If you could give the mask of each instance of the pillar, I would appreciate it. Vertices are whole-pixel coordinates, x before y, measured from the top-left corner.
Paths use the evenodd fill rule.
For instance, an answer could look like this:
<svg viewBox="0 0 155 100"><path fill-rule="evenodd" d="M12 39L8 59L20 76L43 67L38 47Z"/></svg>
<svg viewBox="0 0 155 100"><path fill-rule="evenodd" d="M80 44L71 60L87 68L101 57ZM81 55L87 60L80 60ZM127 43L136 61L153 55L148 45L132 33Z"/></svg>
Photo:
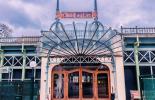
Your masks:
<svg viewBox="0 0 155 100"><path fill-rule="evenodd" d="M115 57L116 71L116 81L117 85L116 83L117 87L116 85L117 91L116 99L114 100L126 100L125 89L125 79L124 72L123 57L121 56L117 56L119 57Z"/></svg>
<svg viewBox="0 0 155 100"><path fill-rule="evenodd" d="M3 66L4 56L3 50L1 48L0 50L0 68ZM0 73L0 82L2 79L2 73Z"/></svg>
<svg viewBox="0 0 155 100"><path fill-rule="evenodd" d="M23 59L22 72L22 81L24 81L25 77L25 73L26 61L26 50L24 49L24 45L22 45L22 55Z"/></svg>

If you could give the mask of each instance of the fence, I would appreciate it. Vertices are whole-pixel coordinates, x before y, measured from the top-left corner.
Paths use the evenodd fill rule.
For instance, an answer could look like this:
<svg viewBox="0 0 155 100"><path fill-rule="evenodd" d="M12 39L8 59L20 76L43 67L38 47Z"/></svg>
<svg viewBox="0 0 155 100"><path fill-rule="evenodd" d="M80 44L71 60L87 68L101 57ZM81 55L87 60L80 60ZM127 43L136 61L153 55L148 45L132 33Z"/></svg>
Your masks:
<svg viewBox="0 0 155 100"><path fill-rule="evenodd" d="M151 34L155 33L155 27L143 27L145 28L139 27L135 27L131 28L121 27L121 33L126 34L137 34L135 33L141 34L145 34L150 33Z"/></svg>
<svg viewBox="0 0 155 100"><path fill-rule="evenodd" d="M12 44L35 44L39 42L40 42L40 38L42 37L38 36L31 36L33 37L30 36L28 37L10 37L4 38L0 38L0 41L1 45Z"/></svg>

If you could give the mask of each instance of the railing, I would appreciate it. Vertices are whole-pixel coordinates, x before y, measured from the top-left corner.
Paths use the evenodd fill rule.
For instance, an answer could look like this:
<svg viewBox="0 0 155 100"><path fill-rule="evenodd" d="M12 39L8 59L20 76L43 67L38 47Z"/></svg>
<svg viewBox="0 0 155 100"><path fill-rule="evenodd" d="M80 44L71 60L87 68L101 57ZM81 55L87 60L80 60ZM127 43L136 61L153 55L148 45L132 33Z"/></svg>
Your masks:
<svg viewBox="0 0 155 100"><path fill-rule="evenodd" d="M131 28L121 27L121 33L126 34L130 34L134 33L132 34L136 33L140 34L151 33L155 33L155 27L149 27L151 28L146 27L142 28L138 27Z"/></svg>
<svg viewBox="0 0 155 100"><path fill-rule="evenodd" d="M0 43L3 44L24 44L22 43L27 44L34 44L39 42L40 40L40 36L36 36L32 37L12 37L0 38Z"/></svg>

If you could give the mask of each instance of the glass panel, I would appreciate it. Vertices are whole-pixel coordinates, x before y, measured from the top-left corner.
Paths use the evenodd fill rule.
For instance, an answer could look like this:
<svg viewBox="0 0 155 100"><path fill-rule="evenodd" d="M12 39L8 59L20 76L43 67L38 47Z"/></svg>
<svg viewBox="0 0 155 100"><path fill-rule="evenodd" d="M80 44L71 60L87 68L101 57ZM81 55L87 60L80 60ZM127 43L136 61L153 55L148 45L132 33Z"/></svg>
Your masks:
<svg viewBox="0 0 155 100"><path fill-rule="evenodd" d="M97 77L98 91L98 97L101 98L107 98L108 96L108 75L104 73L100 73L102 74L98 74Z"/></svg>
<svg viewBox="0 0 155 100"><path fill-rule="evenodd" d="M150 75L151 74L151 70L150 66L140 66L140 75Z"/></svg>
<svg viewBox="0 0 155 100"><path fill-rule="evenodd" d="M33 77L31 76L35 74L33 72L32 69L26 69L25 72L25 79L29 79Z"/></svg>
<svg viewBox="0 0 155 100"><path fill-rule="evenodd" d="M41 74L41 69L36 69L36 73L35 78L39 78L40 80Z"/></svg>
<svg viewBox="0 0 155 100"><path fill-rule="evenodd" d="M59 99L64 97L64 83L63 85L64 81L63 83L64 77L64 75L62 74L54 74L54 82L53 80L54 84L54 92L53 90L54 94L53 93L54 97L55 98Z"/></svg>
<svg viewBox="0 0 155 100"><path fill-rule="evenodd" d="M22 75L22 69L13 69L13 79L21 79Z"/></svg>
<svg viewBox="0 0 155 100"><path fill-rule="evenodd" d="M9 73L2 73L2 79L9 79Z"/></svg>
<svg viewBox="0 0 155 100"><path fill-rule="evenodd" d="M79 72L72 72L74 73L70 73L68 76L69 81L68 84L68 97L71 98L79 98Z"/></svg>
<svg viewBox="0 0 155 100"><path fill-rule="evenodd" d="M82 72L82 84L83 90L82 88L83 97L86 98L92 98L93 96L93 77L92 73L84 72Z"/></svg>
<svg viewBox="0 0 155 100"><path fill-rule="evenodd" d="M155 66L152 66L153 74L155 74Z"/></svg>

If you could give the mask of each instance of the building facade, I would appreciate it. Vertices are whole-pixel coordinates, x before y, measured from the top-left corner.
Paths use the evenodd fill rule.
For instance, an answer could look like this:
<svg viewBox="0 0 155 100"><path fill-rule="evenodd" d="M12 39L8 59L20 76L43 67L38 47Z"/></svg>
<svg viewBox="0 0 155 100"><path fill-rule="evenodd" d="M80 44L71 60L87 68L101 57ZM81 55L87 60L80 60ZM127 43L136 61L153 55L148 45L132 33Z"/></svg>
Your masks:
<svg viewBox="0 0 155 100"><path fill-rule="evenodd" d="M40 36L11 37L11 35L5 35L4 33L0 33L2 37L0 37L0 100L131 100L135 99L150 100L155 100L155 82L154 78L155 68L155 28L129 28L121 27L121 29L116 30L105 26L98 20L97 11L97 1L94 0L94 12L60 12L59 7L59 0L57 0L56 19L48 30L42 30ZM72 23L66 24L71 21L62 22L60 18L85 18L81 21L73 21ZM86 18L93 18L93 20L85 21ZM31 66L30 62L34 62L37 63Z"/></svg>
<svg viewBox="0 0 155 100"><path fill-rule="evenodd" d="M1 59L0 90L0 98L3 100L10 100L9 97L13 100L31 100L31 88L32 77L34 74L34 89L33 98L37 100L40 94L40 99L43 100L47 98L51 100L55 100L60 99L65 100L69 100L74 98L75 100L80 98L84 100L95 100L95 96L99 100L109 100L114 97L118 100L131 100L131 90L138 90L137 79L137 73L135 55L135 44L138 38L139 43L138 50L139 79L140 85L140 91L141 97L145 100L154 100L154 77L155 69L154 64L155 60L154 55L155 57L154 45L155 41L155 28L124 28L122 27L119 33L120 41L118 38L114 41L111 40L115 46L111 48L117 48L114 54L115 66L112 62L111 56L105 47L101 48L99 52L107 51L108 53L101 55L90 56L86 55L63 55L68 52L59 51L63 48L58 46L54 51L50 53L50 63L48 69L48 84L46 81L46 74L47 62L48 58L46 54L51 44L50 43L46 44L46 43L51 41L44 37L42 37L47 35L48 38L47 33L42 36L32 37L5 37L0 39L1 43ZM37 67L33 70L30 66L30 61L36 61ZM78 48L76 40L76 36L73 36L75 41L71 43L75 43L74 45L76 51ZM97 46L91 48L96 41L93 42L90 47L88 46L89 49L94 50ZM106 32L101 31L98 35L97 41L102 34ZM112 32L109 31L108 36L113 37ZM89 33L86 38L91 38L88 36L94 36ZM77 35L80 43L81 35ZM83 45L83 49L87 49L87 45ZM46 95L46 85L48 85L48 91ZM9 92L11 94L6 96L5 92ZM86 44L89 44L89 41L85 40ZM83 31L78 28L80 33L85 31ZM75 24L77 28L80 24ZM25 93L24 90L28 91L29 93ZM56 41L59 38L54 37ZM79 45L79 51L82 50ZM59 88L61 92L57 92ZM66 48L69 52L69 48L63 47ZM72 30L67 32L73 32ZM121 43L121 46L117 45ZM83 41L83 37L81 40ZM114 68L116 65L116 69Z"/></svg>
<svg viewBox="0 0 155 100"><path fill-rule="evenodd" d="M133 90L137 90L138 88L137 84L136 63L135 57L134 53L136 52L134 46L138 37L139 44L137 53L138 57L139 76L140 87L141 95L142 99L147 100L152 100L155 98L154 95L155 91L154 93L154 73L155 73L154 66L154 41L155 35L154 37L155 29L155 28L140 28L134 27L136 28L122 28L122 29L121 33L123 34L124 48L123 53L124 51L124 70L125 76L126 92L126 96L127 100L131 98L131 94L130 91Z"/></svg>
<svg viewBox="0 0 155 100"><path fill-rule="evenodd" d="M34 78L33 80L36 87L35 93L34 93L36 97L33 98L37 98L39 94L40 83L41 71L41 56L37 54L36 49L39 45L40 37L38 36L34 37L2 37L0 40L0 51L1 49L0 58L1 59L0 62L1 62L0 69L1 69L0 76L0 100L29 100L31 96L31 90L32 76L34 76ZM30 63L31 61L35 61L37 64L36 68L34 70L30 67Z"/></svg>

